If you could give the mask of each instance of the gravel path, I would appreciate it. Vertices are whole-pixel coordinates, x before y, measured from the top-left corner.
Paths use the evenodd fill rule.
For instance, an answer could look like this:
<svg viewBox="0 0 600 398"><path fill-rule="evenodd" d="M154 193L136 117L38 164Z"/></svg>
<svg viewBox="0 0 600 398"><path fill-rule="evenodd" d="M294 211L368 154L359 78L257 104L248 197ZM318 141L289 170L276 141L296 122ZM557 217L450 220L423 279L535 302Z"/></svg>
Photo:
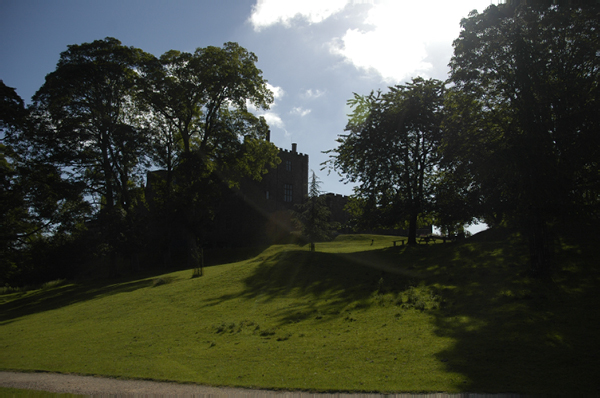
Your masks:
<svg viewBox="0 0 600 398"><path fill-rule="evenodd" d="M183 384L136 380L123 380L108 378L48 373L34 373L0 372L0 386L7 387L61 393L79 394L96 397L126 398L133 397L233 397L247 398L256 397L283 397L287 398L330 397L366 398L393 397L428 397L443 398L447 397L460 398L481 398L485 397L506 398L519 398L518 394L476 394L472 393L454 394L439 393L435 394L395 394L387 395L377 394L321 393L256 390L214 387L191 384Z"/></svg>

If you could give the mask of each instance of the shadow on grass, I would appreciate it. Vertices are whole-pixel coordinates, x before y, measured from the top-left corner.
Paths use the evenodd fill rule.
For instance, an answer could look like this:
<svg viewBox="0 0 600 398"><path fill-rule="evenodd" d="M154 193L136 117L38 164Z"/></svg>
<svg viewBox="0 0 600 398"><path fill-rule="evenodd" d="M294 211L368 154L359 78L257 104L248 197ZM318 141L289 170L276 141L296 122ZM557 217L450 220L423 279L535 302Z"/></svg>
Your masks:
<svg viewBox="0 0 600 398"><path fill-rule="evenodd" d="M257 256L266 250L270 246L258 246L254 247L230 248L216 248L206 249L204 252L205 261L204 266L208 267L247 260Z"/></svg>
<svg viewBox="0 0 600 398"><path fill-rule="evenodd" d="M571 395L600 393L600 380L597 376L600 368L600 341L597 334L600 329L600 301L597 293L600 286L600 272L590 260L589 251L598 252L594 248L577 246L560 250L557 254L557 269L552 283L528 278L525 269L527 248L517 235L507 233L502 240L489 242L475 239L458 247L453 257L446 262L439 262L432 272L431 279L445 287L443 294L449 305L435 313L437 335L455 340L452 348L439 352L438 359L444 363L448 371L464 375L467 381L456 387L466 391L491 392L511 392L548 395L560 394Z"/></svg>
<svg viewBox="0 0 600 398"><path fill-rule="evenodd" d="M456 390L486 393L511 393L553 395L600 395L600 382L597 376L600 365L600 299L597 292L600 285L600 271L595 262L599 254L591 242L585 243L577 239L557 251L557 268L553 282L543 282L527 277L527 245L519 235L507 230L493 230L456 244L440 244L413 248L405 247L347 254L313 253L299 250L278 253L271 257L261 259L254 273L244 280L245 290L240 294L215 298L209 305L239 297L269 301L292 295L306 298L294 306L280 309L273 315L280 324L315 318L315 314L337 315L347 307L366 308L377 305L377 294L383 280L387 291L397 295L420 283L442 298L440 308L424 310L432 316L437 336L453 340L451 347L437 352L436 357L448 373L461 375Z"/></svg>
<svg viewBox="0 0 600 398"><path fill-rule="evenodd" d="M47 289L43 289L21 293L18 298L13 299L5 303L0 306L0 325L4 325L9 323L14 319L21 317L56 309L77 303L112 295L123 293L131 292L141 288L149 287L153 285L153 279L146 279L140 280L140 275L129 278L122 278L108 281L88 282L80 284L68 284Z"/></svg>
<svg viewBox="0 0 600 398"><path fill-rule="evenodd" d="M298 322L314 316L315 312L337 315L350 304L353 308L367 308L374 304L372 297L382 286L384 280L386 289L403 290L416 280L423 277L413 269L413 264L404 264L400 262L399 252L412 251L421 253L424 257L429 248L424 247L415 248L391 248L387 250L379 250L351 253L328 253L299 250L282 251L266 258L258 257L256 270L244 280L245 288L241 293L221 296L207 301L207 305L216 305L226 300L241 298L250 300L257 299L267 302L291 295L295 297L306 298L298 304L280 311L274 315L279 323Z"/></svg>
<svg viewBox="0 0 600 398"><path fill-rule="evenodd" d="M167 273L187 269L183 267L175 267L171 269L157 268L111 279L103 279L95 281L87 281L79 283L68 283L50 288L19 292L5 295L6 301L0 304L0 325L8 324L14 319L25 316L56 309L73 304L116 294L131 292L143 288L152 287L155 283L153 278ZM245 260L254 257L264 251L265 247L252 247L250 248L218 249L206 249L205 254L205 267Z"/></svg>

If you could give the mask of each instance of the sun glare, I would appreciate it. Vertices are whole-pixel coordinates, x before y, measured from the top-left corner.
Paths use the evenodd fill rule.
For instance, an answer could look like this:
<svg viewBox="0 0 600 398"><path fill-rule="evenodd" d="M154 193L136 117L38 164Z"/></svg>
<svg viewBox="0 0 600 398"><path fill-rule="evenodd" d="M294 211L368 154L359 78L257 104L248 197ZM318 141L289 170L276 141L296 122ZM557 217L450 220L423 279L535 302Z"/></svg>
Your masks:
<svg viewBox="0 0 600 398"><path fill-rule="evenodd" d="M461 18L466 17L471 10L476 9L481 12L490 5L490 0L432 1L415 2L411 1L383 0L369 2L348 0L307 0L301 1L259 0L253 9L251 21L256 31L272 25L281 24L287 27L292 27L292 21L297 18L302 18L311 23L319 23L333 15L341 12L348 6L359 4L370 4L361 26L350 26L342 37L324 37L322 41L329 43L330 53L339 55L359 69L379 74L383 80L389 83L402 82L412 76L420 74L426 76L439 62L431 59L431 48L440 46L450 48L452 41L459 35Z"/></svg>
<svg viewBox="0 0 600 398"><path fill-rule="evenodd" d="M381 1L371 7L364 21L365 27L361 29L348 29L343 37L332 42L331 49L332 53L341 55L358 68L374 71L380 74L385 82L400 82L416 74L427 75L434 65L427 59L429 55L428 46L443 44L450 47L452 40L458 36L460 19L468 14L472 8L482 9L489 4L489 0L478 1L444 2Z"/></svg>

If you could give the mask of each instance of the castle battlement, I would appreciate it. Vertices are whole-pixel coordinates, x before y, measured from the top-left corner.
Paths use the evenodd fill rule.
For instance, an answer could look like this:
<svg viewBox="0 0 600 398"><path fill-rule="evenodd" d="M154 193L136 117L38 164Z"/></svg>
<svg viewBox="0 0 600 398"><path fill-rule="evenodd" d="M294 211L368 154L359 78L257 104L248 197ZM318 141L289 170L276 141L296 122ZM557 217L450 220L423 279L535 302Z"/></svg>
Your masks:
<svg viewBox="0 0 600 398"><path fill-rule="evenodd" d="M304 157L308 157L308 154L306 154L298 152L291 150L279 148L280 152L282 152L286 154L290 154Z"/></svg>
<svg viewBox="0 0 600 398"><path fill-rule="evenodd" d="M332 197L336 199L343 199L348 198L348 196L340 194L332 193L326 193L322 196Z"/></svg>

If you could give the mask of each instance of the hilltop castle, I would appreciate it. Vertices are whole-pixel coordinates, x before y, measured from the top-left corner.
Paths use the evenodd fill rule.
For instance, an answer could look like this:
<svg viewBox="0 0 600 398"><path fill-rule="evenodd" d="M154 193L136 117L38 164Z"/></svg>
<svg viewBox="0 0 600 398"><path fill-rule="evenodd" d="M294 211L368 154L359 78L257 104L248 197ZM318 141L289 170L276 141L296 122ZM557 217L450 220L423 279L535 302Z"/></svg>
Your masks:
<svg viewBox="0 0 600 398"><path fill-rule="evenodd" d="M222 199L216 212L208 235L203 238L202 245L225 247L275 243L288 240L291 232L295 230L292 218L292 211L306 200L308 196L309 164L309 155L297 152L297 144L293 142L291 150L279 149L278 157L282 160L277 167L268 171L260 181L245 179L241 181L239 188L232 189ZM324 194L326 204L331 212L331 220L345 226L349 220L349 215L344 208L348 200L347 196L330 193ZM147 181L147 199L152 203L153 189L153 182L157 178L164 180L163 171L148 172ZM363 232L397 235L405 235L408 231L388 229ZM186 241L190 238L184 230L180 229L174 241ZM431 234L431 225L417 233ZM345 232L351 232L345 228L341 229Z"/></svg>
<svg viewBox="0 0 600 398"><path fill-rule="evenodd" d="M268 171L260 181L245 179L241 181L239 188L231 189L222 199L216 211L209 234L202 239L204 244L224 247L231 246L243 246L261 243L270 243L280 241L288 237L294 229L291 212L296 206L304 202L308 194L309 157L297 151L297 144L293 143L291 150L280 149L278 155L282 162L277 167ZM147 173L146 195L148 202L152 203L154 195L156 182L166 179L166 171L159 170ZM181 228L177 228L175 241L184 241L188 240L187 234Z"/></svg>
<svg viewBox="0 0 600 398"><path fill-rule="evenodd" d="M296 206L304 202L308 194L309 155L297 152L297 144L293 143L290 151L281 148L278 155L282 162L275 168L270 170L263 177L261 181L256 181L247 179L242 181L239 189L234 190L223 202L215 218L214 238L218 244L227 245L242 245L266 242L270 243L280 241L289 235L293 228L291 212Z"/></svg>

